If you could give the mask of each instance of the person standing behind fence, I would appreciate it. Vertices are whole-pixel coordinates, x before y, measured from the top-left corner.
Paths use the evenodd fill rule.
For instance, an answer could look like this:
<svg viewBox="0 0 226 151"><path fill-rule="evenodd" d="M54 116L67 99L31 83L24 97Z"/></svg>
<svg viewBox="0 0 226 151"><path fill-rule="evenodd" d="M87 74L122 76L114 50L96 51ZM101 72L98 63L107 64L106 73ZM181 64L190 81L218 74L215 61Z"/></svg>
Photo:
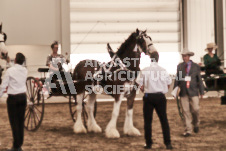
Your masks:
<svg viewBox="0 0 226 151"><path fill-rule="evenodd" d="M179 95L181 98L181 103L183 111L183 115L185 119L185 131L183 134L184 137L187 137L191 135L192 131L192 125L193 127L193 131L196 133L200 132L199 131L199 125L200 121L199 116L199 94L202 97L204 93L204 88L200 73L200 69L199 65L190 60L190 56L194 56L194 53L189 51L188 49L184 49L182 53L181 53L183 60L183 62L178 65L177 68L176 79L174 85L174 89L177 85L178 86L180 87L180 91Z"/></svg>
<svg viewBox="0 0 226 151"><path fill-rule="evenodd" d="M7 151L22 151L21 147L23 143L24 137L24 121L25 111L27 103L26 92L26 85L27 73L28 73L26 68L22 66L25 60L25 56L21 53L17 53L16 56L15 61L15 65L9 68L6 72L3 79L2 84L0 87L0 97L2 96L4 91L8 88L7 92L8 96L7 101L7 105L8 115L12 131L13 139L13 147Z"/></svg>
<svg viewBox="0 0 226 151"><path fill-rule="evenodd" d="M141 87L141 91L144 91L143 102L144 125L145 133L146 146L143 147L146 149L151 149L153 143L152 138L152 125L153 113L154 109L155 109L160 120L162 128L162 130L164 138L164 145L165 143L167 149L172 149L170 134L170 130L168 122L166 110L167 106L167 101L165 95L168 91L169 86L172 82L172 80L166 70L158 65L158 63L159 55L157 51L153 51L150 55L152 62L150 66L142 70L139 75L136 81Z"/></svg>

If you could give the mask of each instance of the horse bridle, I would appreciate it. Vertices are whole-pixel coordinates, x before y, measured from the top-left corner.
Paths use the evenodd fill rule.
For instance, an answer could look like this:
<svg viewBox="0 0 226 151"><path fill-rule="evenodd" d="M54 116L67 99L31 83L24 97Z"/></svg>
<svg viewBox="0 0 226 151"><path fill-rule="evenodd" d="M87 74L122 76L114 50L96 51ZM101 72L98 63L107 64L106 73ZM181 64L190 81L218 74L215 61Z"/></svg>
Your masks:
<svg viewBox="0 0 226 151"><path fill-rule="evenodd" d="M150 39L152 41L151 37L147 35L146 34L145 32L141 32L136 38L137 40L141 37L145 37ZM148 44L145 55L146 53L150 54L149 51L147 51L149 47L150 47L154 44L153 43L149 43L151 44ZM138 47L140 54L141 53L144 51L140 50L141 49L143 48L141 48L140 49ZM140 47L142 47L140 45L136 44ZM136 43L137 43L137 42L136 41Z"/></svg>

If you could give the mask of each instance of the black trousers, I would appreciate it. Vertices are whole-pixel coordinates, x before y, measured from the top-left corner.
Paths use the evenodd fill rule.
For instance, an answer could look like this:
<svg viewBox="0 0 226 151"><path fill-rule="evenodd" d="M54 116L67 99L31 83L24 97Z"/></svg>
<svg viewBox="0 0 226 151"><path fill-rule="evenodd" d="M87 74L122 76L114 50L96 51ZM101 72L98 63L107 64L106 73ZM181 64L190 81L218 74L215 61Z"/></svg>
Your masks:
<svg viewBox="0 0 226 151"><path fill-rule="evenodd" d="M145 93L145 94L143 98L143 106L144 124L145 136L146 144L149 145L153 144L152 137L152 124L153 114L154 108L160 120L163 134L164 138L164 142L166 145L171 143L170 134L170 130L167 117L166 111L166 107L167 103L165 95L161 93Z"/></svg>
<svg viewBox="0 0 226 151"><path fill-rule="evenodd" d="M13 147L15 148L19 148L22 146L24 138L24 119L26 106L27 104L26 95L24 92L23 94L11 95L9 95L7 101L7 105L8 115L12 131L13 139Z"/></svg>

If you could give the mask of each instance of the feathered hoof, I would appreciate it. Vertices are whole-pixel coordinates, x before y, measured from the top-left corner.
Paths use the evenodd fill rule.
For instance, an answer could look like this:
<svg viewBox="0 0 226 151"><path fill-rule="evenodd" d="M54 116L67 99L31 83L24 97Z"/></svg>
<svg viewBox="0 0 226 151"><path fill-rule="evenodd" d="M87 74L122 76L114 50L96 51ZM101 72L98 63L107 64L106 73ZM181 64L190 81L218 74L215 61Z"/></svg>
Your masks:
<svg viewBox="0 0 226 151"><path fill-rule="evenodd" d="M87 133L87 131L83 124L76 124L75 122L74 127L74 132L77 133Z"/></svg>
<svg viewBox="0 0 226 151"><path fill-rule="evenodd" d="M120 135L117 129L113 128L111 129L106 129L106 130L105 134L107 138L120 138Z"/></svg>
<svg viewBox="0 0 226 151"><path fill-rule="evenodd" d="M139 130L137 128L133 127L129 129L125 132L124 130L124 134L131 136L141 136L141 134Z"/></svg>
<svg viewBox="0 0 226 151"><path fill-rule="evenodd" d="M88 130L89 132L100 133L102 132L102 130L99 125L95 124L88 126Z"/></svg>

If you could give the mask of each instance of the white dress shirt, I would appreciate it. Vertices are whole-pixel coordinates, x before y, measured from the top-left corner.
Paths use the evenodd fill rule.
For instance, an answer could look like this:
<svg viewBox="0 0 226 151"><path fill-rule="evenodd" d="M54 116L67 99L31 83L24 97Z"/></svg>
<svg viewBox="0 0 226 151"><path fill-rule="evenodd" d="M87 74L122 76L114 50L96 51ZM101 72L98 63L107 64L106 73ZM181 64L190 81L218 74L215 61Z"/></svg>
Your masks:
<svg viewBox="0 0 226 151"><path fill-rule="evenodd" d="M0 98L3 94L3 93L6 89L8 86L7 94L17 94L26 92L26 85L27 73L28 73L26 68L21 65L17 64L16 64L8 69L7 70L4 76L2 83L0 87Z"/></svg>
<svg viewBox="0 0 226 151"><path fill-rule="evenodd" d="M140 72L136 81L139 85L144 86L144 92L147 93L156 93L160 92L164 94L168 92L168 84L169 86L172 82L172 80L168 73L165 69L158 65L158 63L154 62L152 62L150 66L145 68L141 71Z"/></svg>

